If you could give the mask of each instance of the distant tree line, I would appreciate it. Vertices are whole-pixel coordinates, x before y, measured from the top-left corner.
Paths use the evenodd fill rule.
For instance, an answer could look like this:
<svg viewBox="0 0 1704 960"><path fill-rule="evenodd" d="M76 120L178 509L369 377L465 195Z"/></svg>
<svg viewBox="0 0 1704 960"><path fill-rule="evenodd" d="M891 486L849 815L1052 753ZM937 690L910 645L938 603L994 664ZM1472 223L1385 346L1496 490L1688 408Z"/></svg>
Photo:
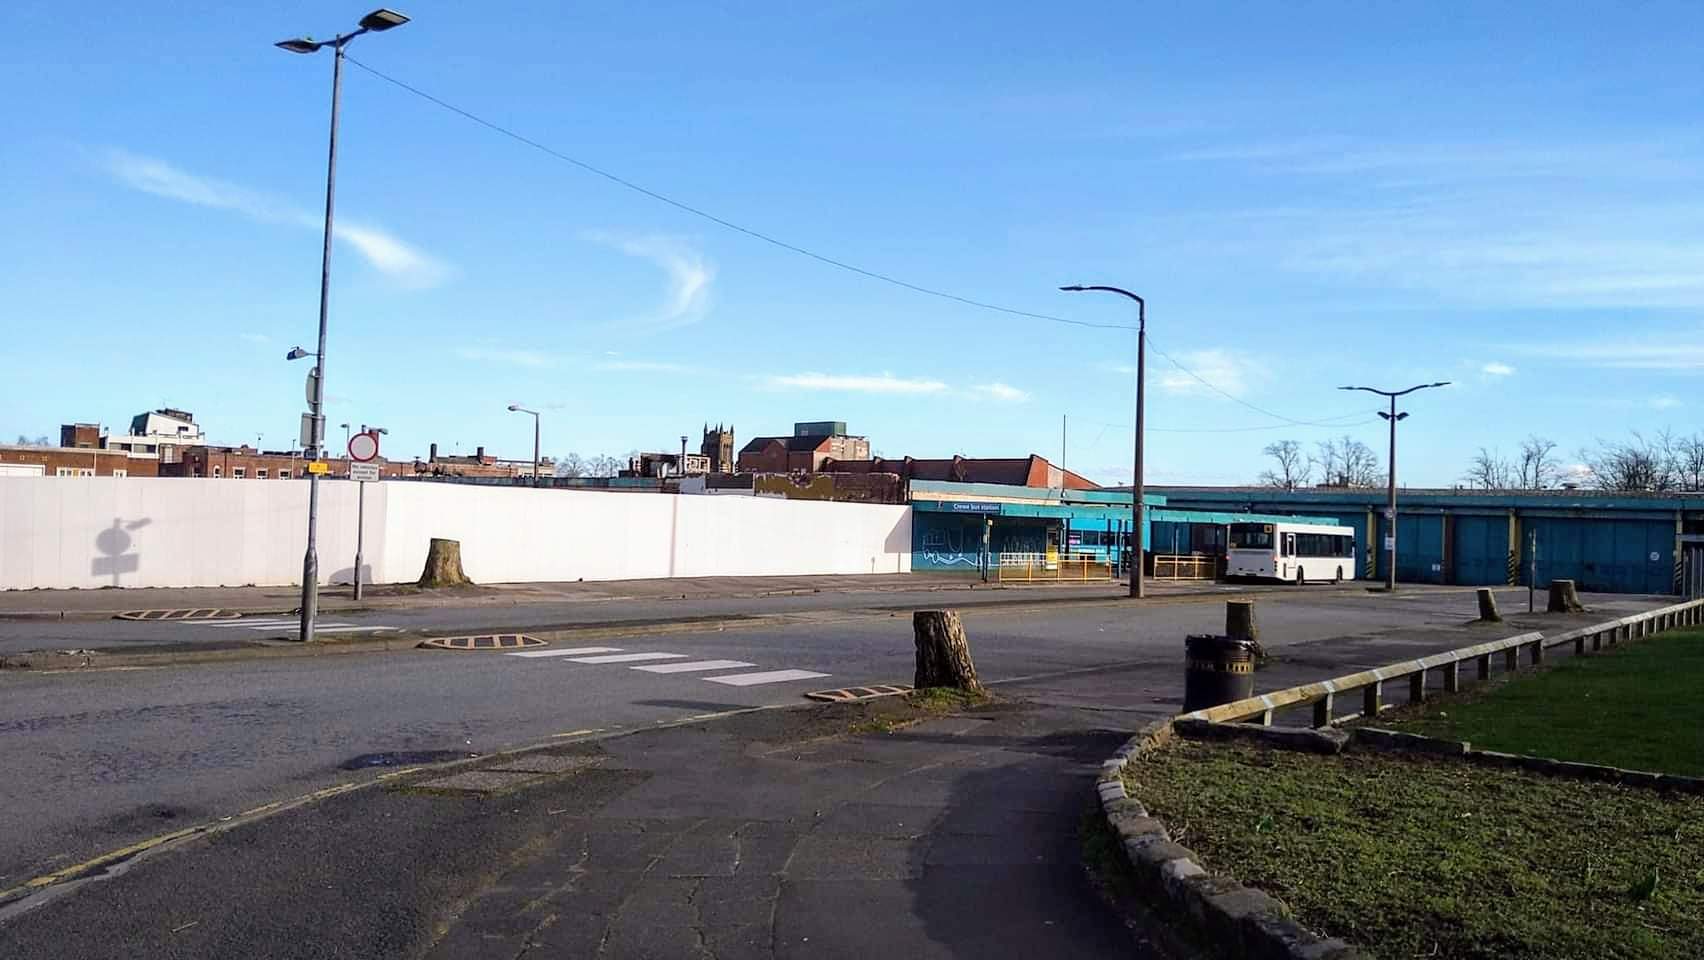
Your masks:
<svg viewBox="0 0 1704 960"><path fill-rule="evenodd" d="M1577 452L1578 463L1568 466L1557 454L1558 445L1548 438L1532 435L1523 440L1514 454L1505 456L1499 449L1480 447L1459 480L1464 487L1491 490L1541 490L1577 486L1595 490L1630 492L1704 492L1704 432L1682 435L1666 430L1650 436L1636 431L1624 440L1599 440ZM1381 486L1387 478L1377 456L1365 444L1347 437L1319 442L1311 455L1294 439L1269 444L1262 452L1272 463L1258 478L1261 485L1291 490L1312 485L1353 488Z"/></svg>
<svg viewBox="0 0 1704 960"><path fill-rule="evenodd" d="M1320 486L1352 488L1374 487L1383 483L1385 476L1378 456L1365 444L1348 436L1317 442L1312 453L1307 453L1299 442L1292 440L1279 441L1265 447L1263 453L1273 461L1273 466L1260 475L1259 483L1266 486L1292 490L1312 485L1317 477Z"/></svg>
<svg viewBox="0 0 1704 960"><path fill-rule="evenodd" d="M25 435L21 434L17 436L16 445L21 446L53 446L55 445L47 435L39 435L33 439Z"/></svg>
<svg viewBox="0 0 1704 960"><path fill-rule="evenodd" d="M627 468L630 461L638 456L638 451L631 451L627 458L619 458L606 454L586 458L577 453L571 452L557 459L555 476L569 478L599 478L614 477L622 470Z"/></svg>

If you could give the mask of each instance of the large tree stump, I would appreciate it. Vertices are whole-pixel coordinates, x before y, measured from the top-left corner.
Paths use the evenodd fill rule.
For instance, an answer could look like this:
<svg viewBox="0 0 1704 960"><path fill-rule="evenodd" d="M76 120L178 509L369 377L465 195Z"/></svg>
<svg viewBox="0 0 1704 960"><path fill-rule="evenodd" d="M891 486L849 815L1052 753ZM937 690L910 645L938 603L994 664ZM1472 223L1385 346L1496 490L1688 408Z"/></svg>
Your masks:
<svg viewBox="0 0 1704 960"><path fill-rule="evenodd" d="M1553 613L1582 613L1586 611L1579 598L1575 581L1570 579L1558 579L1552 581L1549 588L1547 611Z"/></svg>
<svg viewBox="0 0 1704 960"><path fill-rule="evenodd" d="M417 585L422 588L433 588L466 585L472 582L464 573L461 562L459 541L439 538L431 538L426 563Z"/></svg>
<svg viewBox="0 0 1704 960"><path fill-rule="evenodd" d="M1478 622L1493 623L1502 622L1503 619L1498 609L1494 591L1488 588L1477 589L1477 595L1479 614Z"/></svg>
<svg viewBox="0 0 1704 960"><path fill-rule="evenodd" d="M1255 603L1251 600L1228 600L1226 604L1226 620L1225 635L1231 639L1248 641L1253 647L1255 668L1265 665L1268 655L1259 641L1259 630L1255 610Z"/></svg>
<svg viewBox="0 0 1704 960"><path fill-rule="evenodd" d="M967 637L961 621L955 610L915 611L913 619L916 659L914 686L918 690L936 687L946 687L977 693L983 692L970 654Z"/></svg>

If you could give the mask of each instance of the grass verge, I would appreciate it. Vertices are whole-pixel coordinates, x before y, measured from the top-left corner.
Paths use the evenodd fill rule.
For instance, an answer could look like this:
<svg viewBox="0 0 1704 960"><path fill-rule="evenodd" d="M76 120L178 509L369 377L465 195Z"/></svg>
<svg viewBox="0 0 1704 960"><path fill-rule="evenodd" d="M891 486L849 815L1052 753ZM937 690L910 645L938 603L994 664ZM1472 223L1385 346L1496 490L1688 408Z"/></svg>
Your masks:
<svg viewBox="0 0 1704 960"><path fill-rule="evenodd" d="M1597 957L1630 960L1704 956L1704 871L1696 852L1704 846L1704 799L1474 766L1456 761L1356 753L1325 757L1246 746L1184 741L1127 767L1127 787L1215 870L1280 898L1307 927L1354 942L1376 957L1580 960Z"/></svg>
<svg viewBox="0 0 1704 960"><path fill-rule="evenodd" d="M1377 725L1430 736L1469 741L1478 748L1692 776L1704 776L1704 662L1704 629L1671 632L1621 645L1600 654L1563 660L1554 667L1412 709L1404 708L1380 717Z"/></svg>
<svg viewBox="0 0 1704 960"><path fill-rule="evenodd" d="M878 698L860 706L866 706L866 714L848 724L847 732L854 734L890 733L935 716L989 705L996 702L996 698L986 692L974 693L953 688L938 687L914 690L902 696Z"/></svg>

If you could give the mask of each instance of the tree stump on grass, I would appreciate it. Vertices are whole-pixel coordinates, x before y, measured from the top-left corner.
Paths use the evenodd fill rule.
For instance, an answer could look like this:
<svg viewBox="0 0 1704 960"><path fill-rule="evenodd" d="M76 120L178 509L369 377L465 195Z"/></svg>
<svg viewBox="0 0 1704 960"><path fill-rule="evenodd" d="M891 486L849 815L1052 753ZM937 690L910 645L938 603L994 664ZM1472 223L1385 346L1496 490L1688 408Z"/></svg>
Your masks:
<svg viewBox="0 0 1704 960"><path fill-rule="evenodd" d="M1477 596L1479 613L1478 622L1493 623L1502 622L1503 619L1498 609L1494 591L1487 588L1477 589Z"/></svg>
<svg viewBox="0 0 1704 960"><path fill-rule="evenodd" d="M1231 600L1226 602L1226 620L1225 635L1231 639L1248 641L1253 645L1254 663L1256 669L1265 664L1269 656L1258 640L1259 631L1255 610L1255 603L1251 600Z"/></svg>
<svg viewBox="0 0 1704 960"><path fill-rule="evenodd" d="M1579 598L1575 581L1570 579L1552 580L1549 589L1547 611L1553 613L1582 613L1586 611Z"/></svg>
<svg viewBox="0 0 1704 960"><path fill-rule="evenodd" d="M969 651L968 640L959 616L954 610L915 611L913 619L916 660L914 687L918 690L937 687L947 687L975 693L983 692Z"/></svg>
<svg viewBox="0 0 1704 960"><path fill-rule="evenodd" d="M472 584L462 569L459 541L439 538L431 538L426 563L417 585L422 588L436 588Z"/></svg>

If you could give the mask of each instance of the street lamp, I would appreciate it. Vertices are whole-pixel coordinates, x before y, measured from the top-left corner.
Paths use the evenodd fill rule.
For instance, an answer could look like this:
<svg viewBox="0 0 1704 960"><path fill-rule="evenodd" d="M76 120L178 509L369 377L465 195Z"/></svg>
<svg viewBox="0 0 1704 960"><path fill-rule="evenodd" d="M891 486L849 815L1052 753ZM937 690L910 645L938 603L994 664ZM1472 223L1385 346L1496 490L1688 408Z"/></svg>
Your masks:
<svg viewBox="0 0 1704 960"><path fill-rule="evenodd" d="M1121 295L1135 301L1138 307L1135 433L1133 475L1133 533L1131 550L1132 558L1129 597L1142 599L1145 595L1143 570L1145 530L1144 425L1145 378L1145 301L1143 297L1118 287L1090 285L1060 286L1061 291L1072 292L1100 291Z"/></svg>
<svg viewBox="0 0 1704 960"><path fill-rule="evenodd" d="M1396 398L1424 389L1448 386L1451 382L1441 381L1418 385L1399 391L1389 391L1363 386L1342 386L1339 390L1368 392L1389 398L1390 408L1388 413L1380 411L1378 415L1389 422L1388 482L1387 497L1387 530L1385 544L1387 559L1385 575L1387 591L1394 591L1396 586L1396 467L1396 424L1407 417L1409 413L1396 411Z"/></svg>
<svg viewBox="0 0 1704 960"><path fill-rule="evenodd" d="M533 464L533 486L539 486L540 453L539 438L539 427L540 417L537 411L523 407L517 404L511 404L506 408L511 412L520 412L530 414L535 420Z"/></svg>
<svg viewBox="0 0 1704 960"><path fill-rule="evenodd" d="M325 41L315 41L309 38L287 39L275 45L296 54L312 54L328 46L335 50L329 132L326 194L322 251L317 350L312 355L318 360L309 404L311 424L307 456L316 462L323 453L324 433L323 404L330 258L332 249L338 113L342 65L347 44L362 34L385 31L406 23L409 17L381 7L360 19L357 29ZM300 640L306 642L313 640L318 597L317 582L317 534L319 475L310 471L310 483L307 540L303 568ZM289 359L298 359L311 354L297 346L289 353Z"/></svg>

